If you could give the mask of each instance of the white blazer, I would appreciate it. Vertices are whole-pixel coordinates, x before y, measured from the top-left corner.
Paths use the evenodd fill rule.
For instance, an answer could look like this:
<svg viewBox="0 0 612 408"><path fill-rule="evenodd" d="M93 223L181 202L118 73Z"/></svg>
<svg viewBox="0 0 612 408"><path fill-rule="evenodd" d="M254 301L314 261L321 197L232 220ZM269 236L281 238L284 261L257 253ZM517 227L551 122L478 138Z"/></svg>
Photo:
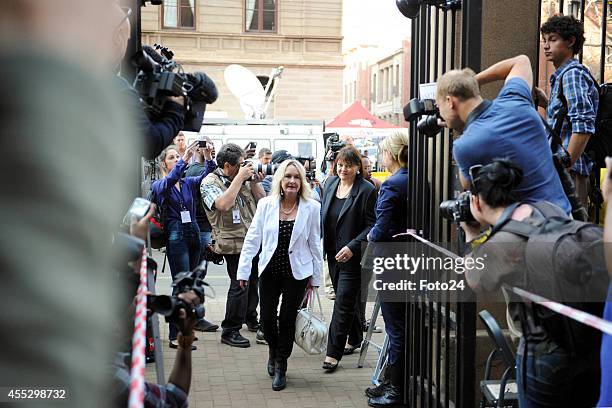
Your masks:
<svg viewBox="0 0 612 408"><path fill-rule="evenodd" d="M305 200L300 197L296 217L289 245L289 257L292 273L295 279L300 280L312 276L312 286L320 286L321 282L322 258L322 250L320 234L320 203L312 199ZM256 212L245 238L239 260L237 275L238 280L249 280L251 269L252 261L261 248L258 265L259 275L263 272L271 259L277 247L279 230L280 202L276 196L269 196L259 200Z"/></svg>

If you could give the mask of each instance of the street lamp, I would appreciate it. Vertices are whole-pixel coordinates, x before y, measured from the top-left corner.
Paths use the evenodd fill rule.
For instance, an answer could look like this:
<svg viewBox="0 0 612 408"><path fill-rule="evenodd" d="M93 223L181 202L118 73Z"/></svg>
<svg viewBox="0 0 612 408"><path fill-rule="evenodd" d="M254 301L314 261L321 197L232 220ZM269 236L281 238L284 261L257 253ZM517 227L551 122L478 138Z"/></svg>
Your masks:
<svg viewBox="0 0 612 408"><path fill-rule="evenodd" d="M420 9L421 5L432 5L440 8L446 10L455 10L460 9L461 5L461 0L396 0L396 5L401 13L406 17L410 19L414 19L418 16Z"/></svg>

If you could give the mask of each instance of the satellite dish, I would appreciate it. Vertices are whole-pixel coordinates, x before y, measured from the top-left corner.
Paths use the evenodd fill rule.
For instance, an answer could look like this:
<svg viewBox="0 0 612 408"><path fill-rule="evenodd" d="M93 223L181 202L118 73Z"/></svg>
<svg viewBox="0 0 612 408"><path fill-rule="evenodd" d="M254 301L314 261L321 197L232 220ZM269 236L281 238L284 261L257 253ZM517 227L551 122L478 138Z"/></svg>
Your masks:
<svg viewBox="0 0 612 408"><path fill-rule="evenodd" d="M264 105L266 98L264 89L259 79L250 71L246 68L240 65L232 64L225 69L224 76L226 84L231 93L239 99L241 107L247 118L261 119L265 116Z"/></svg>

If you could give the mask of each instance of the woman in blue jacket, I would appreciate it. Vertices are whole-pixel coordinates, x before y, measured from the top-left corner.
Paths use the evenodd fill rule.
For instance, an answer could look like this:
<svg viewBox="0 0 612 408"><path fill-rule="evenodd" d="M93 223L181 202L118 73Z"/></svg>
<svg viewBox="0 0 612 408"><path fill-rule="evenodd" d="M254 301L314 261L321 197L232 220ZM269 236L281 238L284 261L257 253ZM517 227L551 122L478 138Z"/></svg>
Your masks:
<svg viewBox="0 0 612 408"><path fill-rule="evenodd" d="M197 147L197 141L187 149L181 159L176 146L172 145L163 150L159 158L160 166L165 177L152 183L153 198L162 213L167 240L166 251L173 281L179 272L191 271L198 265L200 257L200 232L196 220L197 195L202 179L217 167L212 158L210 150L205 149L206 169L199 177L182 177L187 165ZM171 323L169 329L170 348L177 348L177 328Z"/></svg>
<svg viewBox="0 0 612 408"><path fill-rule="evenodd" d="M380 146L383 157L383 164L392 175L382 183L376 205L376 221L368 236L368 242L396 242L404 240L394 236L405 232L408 228L408 174L407 170L408 150L408 136L405 132L399 131L384 139ZM380 386L366 389L366 394L369 398L368 404L373 407L393 406L397 404L401 404L403 399L405 332L406 304L399 302L381 302L381 308L389 341L389 349L387 373L387 379Z"/></svg>

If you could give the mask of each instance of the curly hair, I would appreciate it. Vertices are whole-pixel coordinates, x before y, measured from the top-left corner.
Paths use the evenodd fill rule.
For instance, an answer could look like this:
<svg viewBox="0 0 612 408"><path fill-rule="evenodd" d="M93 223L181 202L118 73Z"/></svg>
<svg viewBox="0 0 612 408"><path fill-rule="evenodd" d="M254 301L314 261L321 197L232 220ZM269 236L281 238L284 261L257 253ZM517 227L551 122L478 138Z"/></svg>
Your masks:
<svg viewBox="0 0 612 408"><path fill-rule="evenodd" d="M556 33L562 38L567 41L573 37L575 41L572 47L574 55L578 54L582 49L585 40L583 23L579 20L572 16L568 16L560 14L556 14L548 19L542 26L540 30L541 34L549 34Z"/></svg>

